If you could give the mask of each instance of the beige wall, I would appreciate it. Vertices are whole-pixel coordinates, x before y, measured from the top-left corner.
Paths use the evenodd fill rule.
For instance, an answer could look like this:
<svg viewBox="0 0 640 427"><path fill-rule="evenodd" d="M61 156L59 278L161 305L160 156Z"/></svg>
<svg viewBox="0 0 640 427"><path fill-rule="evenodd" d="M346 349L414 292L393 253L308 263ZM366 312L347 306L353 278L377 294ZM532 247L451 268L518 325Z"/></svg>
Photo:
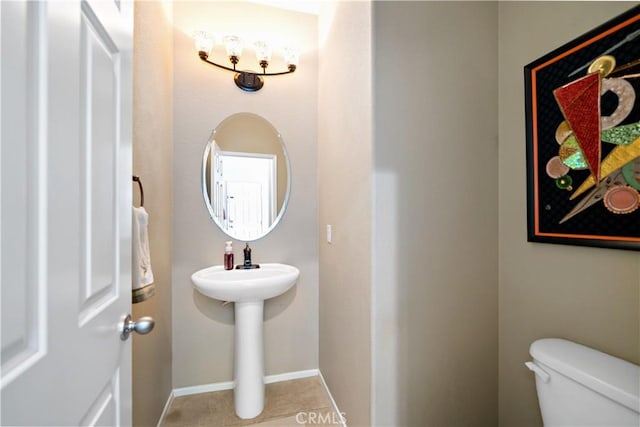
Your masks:
<svg viewBox="0 0 640 427"><path fill-rule="evenodd" d="M371 64L371 4L366 2L340 2L335 9L327 6L320 15L321 47L318 152L320 224L319 230L320 240L320 369L341 411L345 412L348 426L370 426L371 364L371 217L372 213ZM332 244L327 244L325 230L327 223L332 225Z"/></svg>
<svg viewBox="0 0 640 427"><path fill-rule="evenodd" d="M499 7L499 26L500 184L499 216L500 220L500 336L499 374L500 426L528 426L541 425L533 375L522 364L530 359L528 348L534 340L544 337L560 337L576 341L636 363L640 363L639 256L636 252L526 242L526 198L523 66L633 6L636 3L596 2L500 2Z"/></svg>
<svg viewBox="0 0 640 427"><path fill-rule="evenodd" d="M265 371L266 375L316 368L318 364L318 310L317 171L316 160L317 140L317 17L258 5L234 2L180 2L173 3L174 21L174 61L173 266L173 388L231 380L233 371L233 307L203 296L192 287L189 275L201 268L223 262L224 241L228 239L212 221L203 203L200 183L202 155L211 131L225 118L237 112L250 112L266 117L281 134L287 148L292 167L292 186L289 204L281 223L266 237L252 243L254 262L284 262L298 267L301 272L298 284L288 292L265 303ZM202 63L195 52L191 35L197 28L214 32L243 34L262 32L298 42L303 49L298 70L292 75L267 78L263 89L255 93L243 92L234 85L233 74ZM258 69L255 57L250 49L241 57L240 68ZM236 259L241 259L243 242L234 241ZM226 61L226 56L217 49L211 57ZM274 71L278 65L274 54Z"/></svg>
<svg viewBox="0 0 640 427"><path fill-rule="evenodd" d="M374 122L375 172L373 305L374 309L374 423L382 426L497 426L498 227L497 54L497 4L484 2L374 2Z"/></svg>
<svg viewBox="0 0 640 427"><path fill-rule="evenodd" d="M170 2L135 2L134 59L134 75L133 170L142 180L145 192L145 207L150 216L149 222L150 248L156 295L144 302L132 305L132 317L151 316L157 321L153 332L148 335L133 335L133 425L138 426L156 426L172 388L171 369L171 251L172 239L171 218L172 196L172 108L173 58ZM134 183L134 201L139 206L139 191Z"/></svg>

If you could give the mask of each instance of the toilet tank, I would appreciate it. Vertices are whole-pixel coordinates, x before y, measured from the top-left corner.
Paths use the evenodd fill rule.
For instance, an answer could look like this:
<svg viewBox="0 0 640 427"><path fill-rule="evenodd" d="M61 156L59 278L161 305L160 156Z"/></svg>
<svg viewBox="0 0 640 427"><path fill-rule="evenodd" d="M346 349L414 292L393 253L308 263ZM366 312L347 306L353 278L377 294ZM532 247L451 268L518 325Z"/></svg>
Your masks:
<svg viewBox="0 0 640 427"><path fill-rule="evenodd" d="M525 363L535 373L537 393L544 426L640 426L640 366L576 343L562 339L550 338L535 341L529 348L534 361Z"/></svg>

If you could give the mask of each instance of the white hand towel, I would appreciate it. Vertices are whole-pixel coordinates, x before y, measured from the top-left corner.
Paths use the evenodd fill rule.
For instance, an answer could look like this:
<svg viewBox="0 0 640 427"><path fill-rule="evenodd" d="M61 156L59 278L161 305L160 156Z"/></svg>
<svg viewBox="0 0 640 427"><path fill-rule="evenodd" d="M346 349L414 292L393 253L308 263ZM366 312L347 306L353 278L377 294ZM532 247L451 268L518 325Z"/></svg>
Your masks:
<svg viewBox="0 0 640 427"><path fill-rule="evenodd" d="M153 284L154 279L151 267L148 233L148 222L149 216L144 207L133 207L132 248L132 302L136 303L144 301L155 294L155 288Z"/></svg>

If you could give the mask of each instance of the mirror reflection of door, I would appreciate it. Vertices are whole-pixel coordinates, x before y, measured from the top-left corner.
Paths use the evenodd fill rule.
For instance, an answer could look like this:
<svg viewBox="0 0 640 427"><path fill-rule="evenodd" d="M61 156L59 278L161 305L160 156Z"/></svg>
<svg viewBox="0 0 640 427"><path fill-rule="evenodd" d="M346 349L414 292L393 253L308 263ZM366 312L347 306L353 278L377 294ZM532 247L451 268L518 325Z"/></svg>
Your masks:
<svg viewBox="0 0 640 427"><path fill-rule="evenodd" d="M211 191L210 197L215 216L224 229L235 235L246 236L247 240L258 238L268 229L276 217L277 201L277 159L275 155L256 153L221 151L219 145L215 144L211 153L214 169L210 175L212 181L209 187Z"/></svg>
<svg viewBox="0 0 640 427"><path fill-rule="evenodd" d="M246 112L234 114L224 119L212 132L203 152L202 173L202 189L205 205L215 224L229 237L241 241L253 241L263 237L273 229L284 214L290 193L291 175L291 167L285 145L280 134L269 121L255 114Z"/></svg>

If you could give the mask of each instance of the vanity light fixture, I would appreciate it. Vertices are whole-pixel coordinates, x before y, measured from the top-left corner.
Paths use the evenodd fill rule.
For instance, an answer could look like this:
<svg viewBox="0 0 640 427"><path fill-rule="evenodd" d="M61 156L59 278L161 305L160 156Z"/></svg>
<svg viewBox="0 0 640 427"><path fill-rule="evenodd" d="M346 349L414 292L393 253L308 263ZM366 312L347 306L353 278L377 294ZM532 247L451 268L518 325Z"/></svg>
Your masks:
<svg viewBox="0 0 640 427"><path fill-rule="evenodd" d="M240 59L243 48L242 40L236 36L231 35L223 37L223 42L227 52L228 57L232 67L225 66L209 60L208 57L214 45L214 37L210 34L204 31L197 31L194 35L196 49L201 60L222 69L235 72L234 82L241 89L249 92L253 92L257 91L263 87L264 81L263 77L281 75L293 73L296 69L299 61L299 53L296 48L288 47L284 49L284 60L287 65L288 71L268 73L266 71L271 59L272 49L270 45L263 41L255 41L254 48L259 65L262 69L262 72L236 70L236 66Z"/></svg>

